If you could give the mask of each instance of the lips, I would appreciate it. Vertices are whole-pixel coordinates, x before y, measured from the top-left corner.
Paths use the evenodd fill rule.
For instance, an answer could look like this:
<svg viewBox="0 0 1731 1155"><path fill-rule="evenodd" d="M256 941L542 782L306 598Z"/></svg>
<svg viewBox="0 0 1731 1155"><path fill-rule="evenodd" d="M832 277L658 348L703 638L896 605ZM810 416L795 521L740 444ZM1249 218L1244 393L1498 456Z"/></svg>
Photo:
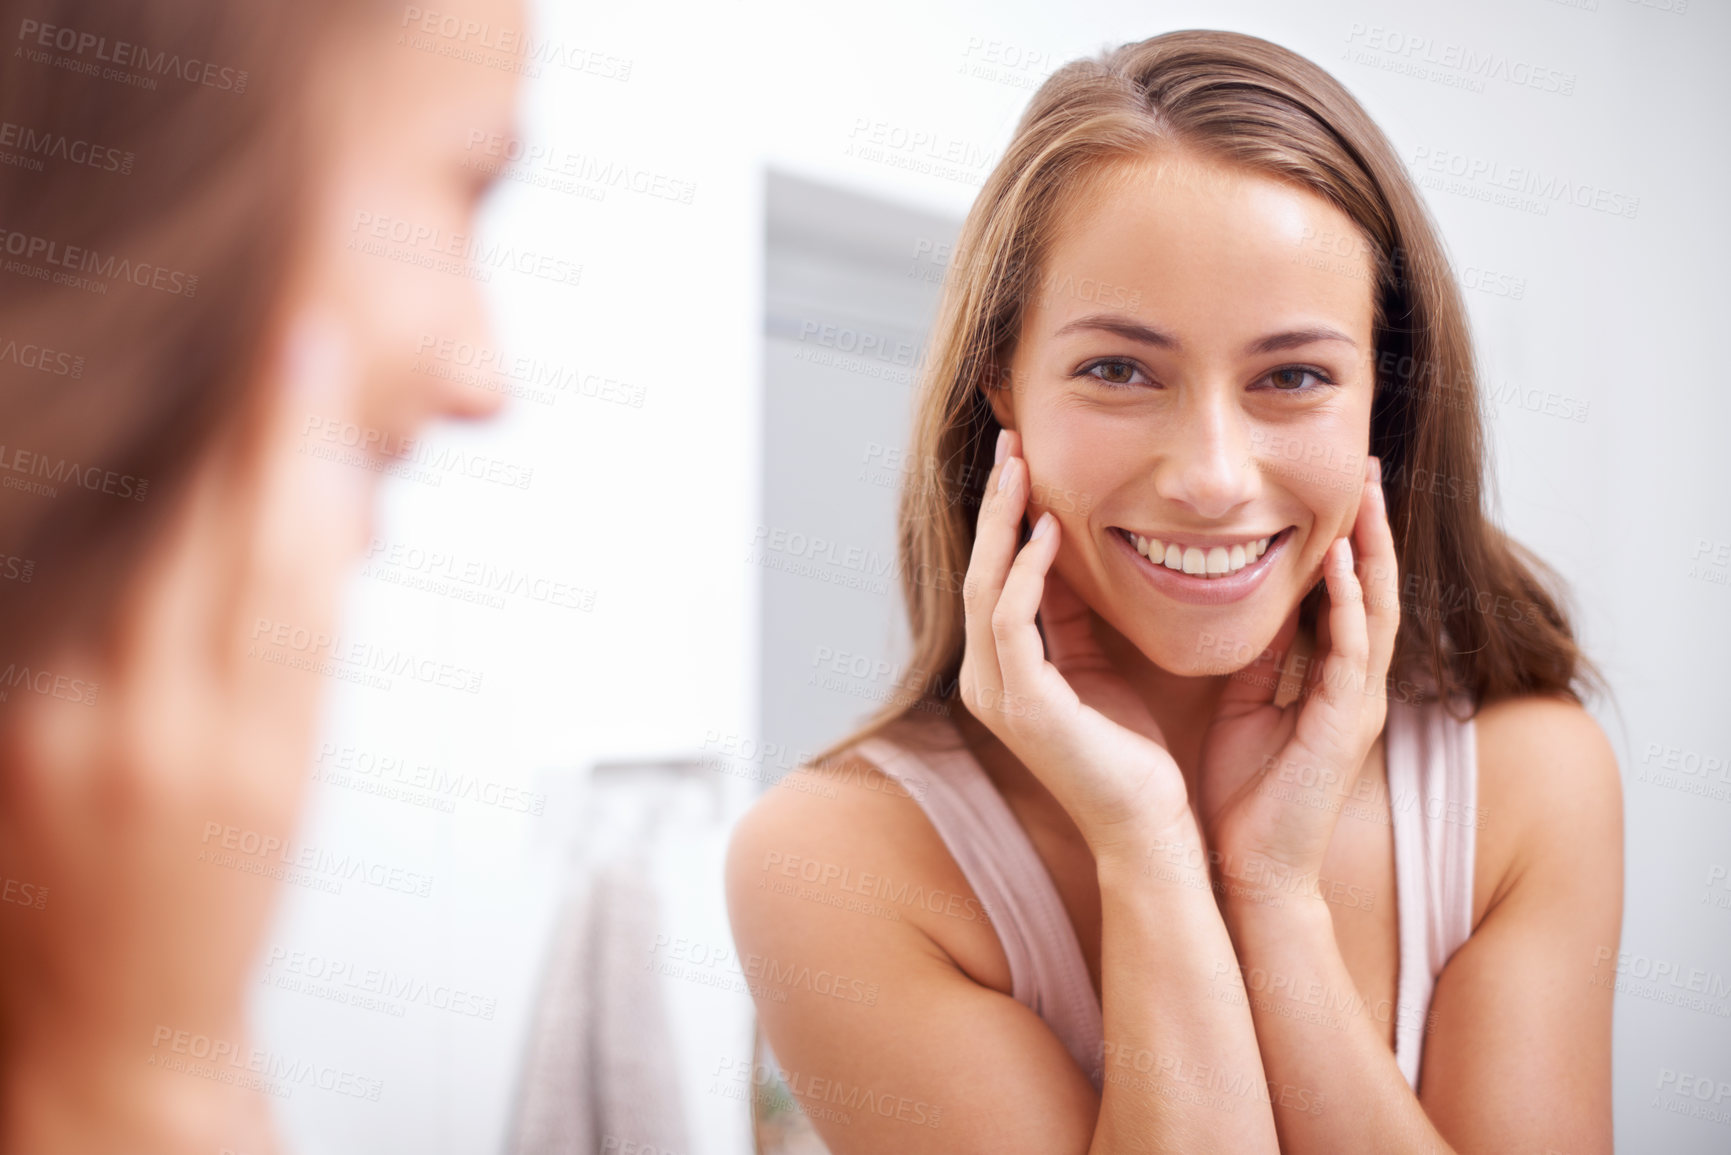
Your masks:
<svg viewBox="0 0 1731 1155"><path fill-rule="evenodd" d="M1138 548L1136 533L1115 526L1110 533L1124 557L1153 588L1177 601L1202 605L1217 605L1240 600L1255 590L1276 566L1294 532L1292 526L1261 539L1172 542L1160 541L1164 551L1158 563L1151 556L1155 539L1145 538L1147 553ZM1213 574L1207 573L1210 554L1219 562L1218 550L1225 555L1226 570ZM1201 572L1184 572L1184 561L1190 560L1194 571L1195 553L1201 553ZM1242 564L1233 570L1234 547L1245 551ZM1166 564L1177 548L1179 569ZM1267 543L1255 557L1250 554L1263 540Z"/></svg>
<svg viewBox="0 0 1731 1155"><path fill-rule="evenodd" d="M1209 578L1223 577L1239 571L1262 556L1266 550L1273 535L1227 543L1202 542L1196 543L1150 537L1119 529L1120 533L1133 544L1139 553L1154 563L1184 574Z"/></svg>

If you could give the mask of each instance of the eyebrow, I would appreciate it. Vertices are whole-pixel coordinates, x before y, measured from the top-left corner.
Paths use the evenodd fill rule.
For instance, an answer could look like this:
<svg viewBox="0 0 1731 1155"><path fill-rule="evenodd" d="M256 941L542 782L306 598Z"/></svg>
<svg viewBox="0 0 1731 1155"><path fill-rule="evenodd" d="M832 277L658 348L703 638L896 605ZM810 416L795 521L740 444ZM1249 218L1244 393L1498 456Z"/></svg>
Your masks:
<svg viewBox="0 0 1731 1155"><path fill-rule="evenodd" d="M1140 343L1174 351L1182 350L1182 344L1176 336L1166 331L1121 314L1102 313L1089 315L1070 322L1058 329L1053 336L1063 336L1073 332L1086 331L1106 332ZM1356 341L1331 326L1317 325L1304 328L1271 334L1249 342L1244 351L1247 356L1281 351L1321 341L1341 341L1356 349Z"/></svg>

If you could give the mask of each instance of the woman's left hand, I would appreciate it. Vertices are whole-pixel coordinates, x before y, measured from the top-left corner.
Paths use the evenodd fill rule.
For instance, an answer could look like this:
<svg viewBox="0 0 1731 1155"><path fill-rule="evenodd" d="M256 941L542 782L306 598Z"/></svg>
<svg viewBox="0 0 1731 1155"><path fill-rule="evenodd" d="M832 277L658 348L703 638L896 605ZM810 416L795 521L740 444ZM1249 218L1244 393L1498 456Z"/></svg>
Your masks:
<svg viewBox="0 0 1731 1155"><path fill-rule="evenodd" d="M1316 651L1304 672L1303 691L1284 708L1275 704L1284 658L1297 634L1297 607L1256 662L1231 676L1202 744L1202 818L1227 893L1275 904L1288 894L1312 894L1344 800L1387 720L1387 679L1399 618L1396 558L1377 458L1368 458L1360 505L1350 535L1335 540L1323 557L1327 600L1318 616Z"/></svg>

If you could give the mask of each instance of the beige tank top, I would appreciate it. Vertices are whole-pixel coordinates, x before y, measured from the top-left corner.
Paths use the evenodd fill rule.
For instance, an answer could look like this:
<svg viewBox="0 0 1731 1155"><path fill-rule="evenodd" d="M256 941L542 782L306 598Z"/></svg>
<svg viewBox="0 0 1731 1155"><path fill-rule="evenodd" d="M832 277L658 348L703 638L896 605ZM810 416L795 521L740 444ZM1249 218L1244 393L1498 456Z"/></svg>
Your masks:
<svg viewBox="0 0 1731 1155"><path fill-rule="evenodd" d="M903 784L920 803L991 918L1010 965L1013 997L1041 1016L1099 1088L1102 1015L1076 935L1051 877L1016 817L948 719L935 718L925 725L935 733L929 746L922 736L917 749L882 735L860 742L853 750ZM1475 836L1480 817L1476 802L1476 751L1472 720L1460 721L1435 700L1422 705L1390 701L1385 732L1385 756L1395 857L1399 947L1395 1051L1401 1070L1416 1091L1433 987L1445 963L1471 933Z"/></svg>

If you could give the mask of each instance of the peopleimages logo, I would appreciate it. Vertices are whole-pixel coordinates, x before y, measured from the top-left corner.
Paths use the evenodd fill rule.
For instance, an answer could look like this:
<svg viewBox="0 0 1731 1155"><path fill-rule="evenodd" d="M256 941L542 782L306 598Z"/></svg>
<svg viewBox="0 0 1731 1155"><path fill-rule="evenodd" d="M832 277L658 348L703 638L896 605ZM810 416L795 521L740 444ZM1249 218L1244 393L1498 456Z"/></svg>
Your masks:
<svg viewBox="0 0 1731 1155"><path fill-rule="evenodd" d="M85 356L59 351L29 342L21 343L12 339L0 339L0 362L9 362L19 367L53 375L74 378L82 378L85 366Z"/></svg>
<svg viewBox="0 0 1731 1155"><path fill-rule="evenodd" d="M1548 215L1548 204L1559 203L1634 220L1639 212L1640 197L1530 165L1514 165L1492 158L1422 145L1415 147L1408 165L1417 173L1421 186L1473 196L1475 191L1505 193L1526 199L1511 208L1529 202L1539 215ZM1453 178L1454 184L1445 183L1443 178Z"/></svg>
<svg viewBox="0 0 1731 1155"><path fill-rule="evenodd" d="M29 158L45 158L124 175L131 174L135 158L134 153L49 131L36 129L8 121L0 121L0 149L15 150ZM40 172L40 163L29 166Z"/></svg>
<svg viewBox="0 0 1731 1155"><path fill-rule="evenodd" d="M249 78L248 70L233 68L167 51L72 28L23 18L19 28L20 53L28 50L34 62L57 63L61 61L34 60L49 51L62 53L79 61L94 62L78 71L101 72L106 79L121 79L125 74L107 75L115 69L100 69L100 65L107 64L145 74L137 79L172 76L185 82L244 94Z"/></svg>
<svg viewBox="0 0 1731 1155"><path fill-rule="evenodd" d="M243 1046L233 1041L160 1024L154 1029L148 1065L230 1084L255 1087L285 1096L298 1086L307 1086L341 1095L377 1102L382 1095L383 1081L325 1064L307 1062L257 1047Z"/></svg>
<svg viewBox="0 0 1731 1155"><path fill-rule="evenodd" d="M9 662L0 673L0 702L9 700L11 692L16 689L61 700L94 706L100 688L98 683L48 670L18 664Z"/></svg>
<svg viewBox="0 0 1731 1155"><path fill-rule="evenodd" d="M144 261L136 261L110 253L105 255L89 248L64 244L57 240L0 227L0 253L24 263L41 262L50 267L87 275L111 282L125 282L163 292L190 298L196 295L199 277L193 274ZM7 269L12 272L29 272L27 268ZM43 270L41 275L46 278L49 270Z"/></svg>
<svg viewBox="0 0 1731 1155"><path fill-rule="evenodd" d="M0 475L18 475L0 477L0 484L6 488L21 489L49 497L58 496L57 485L68 485L136 501L144 501L149 489L149 480L95 466L84 466L63 458L53 458L41 453L0 444Z"/></svg>
<svg viewBox="0 0 1731 1155"><path fill-rule="evenodd" d="M251 633L248 656L277 664L356 681L382 689L391 689L390 677L406 677L421 684L470 693L480 693L484 672L393 647L362 642L267 618L257 618Z"/></svg>
<svg viewBox="0 0 1731 1155"><path fill-rule="evenodd" d="M539 65L549 65L607 80L629 81L634 61L584 47L534 35L531 31L468 18L457 14L413 6L404 7L398 43L422 51L495 68L506 68L530 77L540 76ZM499 57L488 57L489 52L499 53Z"/></svg>
<svg viewBox="0 0 1731 1155"><path fill-rule="evenodd" d="M477 235L456 233L406 219L362 210L356 212L346 246L357 251L437 271L467 276L486 282L494 269L503 268L562 285L580 286L584 265L563 258L493 241L482 241Z"/></svg>
<svg viewBox="0 0 1731 1155"><path fill-rule="evenodd" d="M248 873L278 875L290 871L301 871L332 885L320 888L339 894L342 882L353 881L379 889L429 898L435 881L432 876L353 853L333 851L310 845L299 845L276 835L210 820L205 822L197 861L222 867L239 868Z"/></svg>

